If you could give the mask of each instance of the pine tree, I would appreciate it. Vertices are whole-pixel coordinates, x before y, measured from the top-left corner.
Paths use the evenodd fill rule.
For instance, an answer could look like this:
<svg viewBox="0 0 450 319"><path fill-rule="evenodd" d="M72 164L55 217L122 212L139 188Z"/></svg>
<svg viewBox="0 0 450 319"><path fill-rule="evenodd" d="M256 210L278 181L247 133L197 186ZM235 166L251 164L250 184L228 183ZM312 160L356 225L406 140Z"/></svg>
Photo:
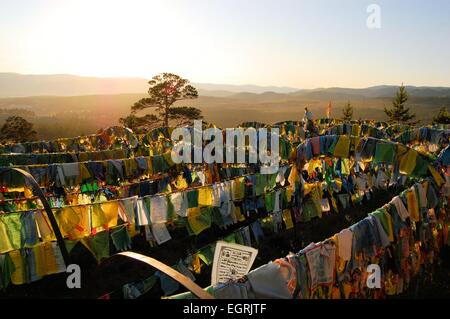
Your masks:
<svg viewBox="0 0 450 319"><path fill-rule="evenodd" d="M21 143L35 140L37 137L37 133L33 129L33 124L29 122L25 119L19 116L9 116L6 120L0 130L0 142L5 143Z"/></svg>
<svg viewBox="0 0 450 319"><path fill-rule="evenodd" d="M342 116L343 121L348 122L352 120L353 114L353 107L352 107L350 102L347 102L347 103L343 110L343 118Z"/></svg>
<svg viewBox="0 0 450 319"><path fill-rule="evenodd" d="M448 112L446 107L442 107L439 112L438 115L433 118L433 124L450 124L450 113Z"/></svg>
<svg viewBox="0 0 450 319"><path fill-rule="evenodd" d="M405 87L402 82L402 84L396 94L396 98L392 102L392 108L388 109L385 106L384 111L389 118L389 122L393 123L402 124L406 124L411 120L415 118L415 114L410 113L410 108L405 106L408 99L408 95Z"/></svg>
<svg viewBox="0 0 450 319"><path fill-rule="evenodd" d="M131 107L132 115L134 115L139 111L149 108L155 108L156 112L155 117L160 121L160 125L169 126L169 120L175 125L186 125L197 119L202 119L201 110L193 107L181 106L172 106L177 102L190 99L194 99L198 97L198 93L197 89L190 85L188 80L182 78L176 74L168 73L163 73L155 76L148 82L150 86L148 92L150 97L141 99ZM145 120L154 120L154 118L148 118Z"/></svg>

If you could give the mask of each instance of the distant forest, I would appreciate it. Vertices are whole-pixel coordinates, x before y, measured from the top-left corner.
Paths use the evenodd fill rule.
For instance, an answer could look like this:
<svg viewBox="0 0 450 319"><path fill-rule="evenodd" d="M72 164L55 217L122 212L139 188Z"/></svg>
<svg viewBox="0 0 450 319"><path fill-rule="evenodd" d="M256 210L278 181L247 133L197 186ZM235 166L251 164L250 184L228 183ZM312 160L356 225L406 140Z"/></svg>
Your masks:
<svg viewBox="0 0 450 319"><path fill-rule="evenodd" d="M383 110L384 106L391 106L393 96L385 97L366 97L338 94L333 99L333 94L308 96L268 92L263 94L239 93L224 97L200 95L198 99L186 101L179 106L195 106L202 110L204 120L222 127L233 127L245 121L257 121L267 123L288 120L300 120L304 114L304 107L308 106L315 118L325 117L328 101L332 101L332 117L341 117L343 108L349 100L354 110L353 119L367 119L386 120L387 118ZM98 95L65 97L47 96L0 99L0 126L9 115L20 115L32 123L40 139L51 139L59 137L68 137L94 133L101 128L119 124L118 118L128 116L132 104L147 95L143 94L119 94L117 95ZM408 105L421 124L428 124L444 105L450 109L450 97L422 96L409 96Z"/></svg>
<svg viewBox="0 0 450 319"><path fill-rule="evenodd" d="M4 115L2 114L8 115L12 115L26 117L31 117L35 116L35 112L33 112L33 111L21 108L17 108L3 109L0 108L0 115Z"/></svg>

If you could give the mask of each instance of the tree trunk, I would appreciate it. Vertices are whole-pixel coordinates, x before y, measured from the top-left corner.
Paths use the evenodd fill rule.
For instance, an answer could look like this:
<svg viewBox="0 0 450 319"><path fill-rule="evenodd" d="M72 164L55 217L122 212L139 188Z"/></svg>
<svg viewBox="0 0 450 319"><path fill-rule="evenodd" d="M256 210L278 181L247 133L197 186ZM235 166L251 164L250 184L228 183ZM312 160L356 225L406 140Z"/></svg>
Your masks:
<svg viewBox="0 0 450 319"><path fill-rule="evenodd" d="M169 125L169 107L166 106L165 108L164 119L164 123L167 128Z"/></svg>

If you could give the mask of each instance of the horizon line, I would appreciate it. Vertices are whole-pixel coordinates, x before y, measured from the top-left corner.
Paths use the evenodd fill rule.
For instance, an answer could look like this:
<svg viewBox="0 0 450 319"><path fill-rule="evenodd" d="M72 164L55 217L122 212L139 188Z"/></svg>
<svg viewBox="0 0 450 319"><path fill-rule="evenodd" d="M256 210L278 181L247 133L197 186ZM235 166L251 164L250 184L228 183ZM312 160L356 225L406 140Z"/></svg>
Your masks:
<svg viewBox="0 0 450 319"><path fill-rule="evenodd" d="M270 87L284 89L291 89L296 91L307 90L330 89L338 88L343 89L365 89L384 86L393 87L400 87L401 84L374 84L367 86L359 86L355 87L345 86L331 86L327 87L323 86L311 88L301 88L283 85L259 84L252 84L248 83L238 84L231 83L203 82L192 81L188 79L190 83L203 85L207 84L216 85L240 86ZM129 79L142 80L147 82L152 78L147 78L140 76L109 76L87 75L67 73L24 73L9 71L0 71L0 74L10 74L26 76L68 76L82 78L89 78L109 80ZM404 84L408 82L403 81L402 84L406 87L431 88L450 88L450 85L428 85ZM260 94L272 91L265 91L267 92L255 93L253 94ZM241 91L240 93L245 93L245 91ZM163 73L163 72L155 74L155 75Z"/></svg>

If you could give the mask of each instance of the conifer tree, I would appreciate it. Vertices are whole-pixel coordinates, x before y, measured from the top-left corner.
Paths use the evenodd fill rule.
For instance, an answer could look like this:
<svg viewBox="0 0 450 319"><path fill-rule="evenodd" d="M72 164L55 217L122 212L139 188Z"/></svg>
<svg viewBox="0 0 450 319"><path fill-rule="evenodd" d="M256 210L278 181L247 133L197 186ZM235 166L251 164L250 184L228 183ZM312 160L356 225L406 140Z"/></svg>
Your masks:
<svg viewBox="0 0 450 319"><path fill-rule="evenodd" d="M388 109L385 106L384 111L389 118L389 122L393 123L402 124L408 124L411 120L415 118L415 114L410 112L410 108L406 107L406 103L408 100L408 95L405 87L402 82L402 84L397 91L395 99L392 102L392 107Z"/></svg>
<svg viewBox="0 0 450 319"><path fill-rule="evenodd" d="M352 120L353 114L353 106L352 108L350 101L349 103L348 101L343 110L343 115L342 119L346 122L348 122Z"/></svg>
<svg viewBox="0 0 450 319"><path fill-rule="evenodd" d="M442 107L439 112L433 119L433 124L450 124L450 113L448 112L446 107Z"/></svg>

